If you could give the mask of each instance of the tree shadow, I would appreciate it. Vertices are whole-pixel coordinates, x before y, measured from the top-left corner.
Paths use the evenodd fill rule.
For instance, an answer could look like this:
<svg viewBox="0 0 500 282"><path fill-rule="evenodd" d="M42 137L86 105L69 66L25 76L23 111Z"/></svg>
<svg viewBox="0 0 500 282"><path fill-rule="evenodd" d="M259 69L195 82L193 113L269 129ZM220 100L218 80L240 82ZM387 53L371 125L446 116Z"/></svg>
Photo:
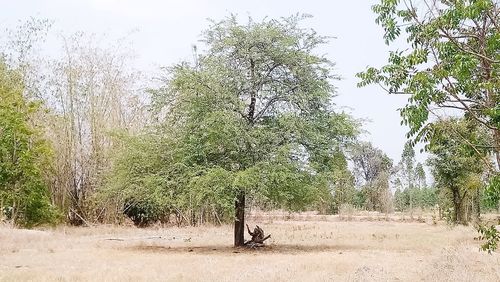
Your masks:
<svg viewBox="0 0 500 282"><path fill-rule="evenodd" d="M368 250L364 247L355 245L344 245L340 244L336 245L308 245L286 244L282 244L276 245L272 244L262 247L254 248L240 247L236 248L231 246L223 245L188 246L169 246L147 245L139 245L124 247L127 249L133 251L160 253L182 253L205 254L244 254L246 253L257 254L261 253L266 254L297 254L308 253L331 252L337 252L357 250Z"/></svg>

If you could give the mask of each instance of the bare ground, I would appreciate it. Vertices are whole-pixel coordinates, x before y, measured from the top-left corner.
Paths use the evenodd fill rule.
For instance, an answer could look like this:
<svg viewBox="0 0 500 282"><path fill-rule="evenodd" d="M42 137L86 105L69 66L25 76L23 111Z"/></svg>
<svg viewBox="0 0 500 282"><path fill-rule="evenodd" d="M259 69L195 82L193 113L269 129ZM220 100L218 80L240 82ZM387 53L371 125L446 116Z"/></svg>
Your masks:
<svg viewBox="0 0 500 282"><path fill-rule="evenodd" d="M451 228L444 224L392 221L340 221L338 217L330 217L309 215L303 218L293 218L286 220L251 218L248 223L259 225L272 234L267 248L255 250L232 248L232 230L230 226L215 227L157 228L137 229L133 227L101 226L86 228L62 227L46 230L22 230L0 225L0 281L239 281L243 280L262 281L500 281L500 253L489 254L478 251L478 242L473 239L477 234L473 228L461 226Z"/></svg>

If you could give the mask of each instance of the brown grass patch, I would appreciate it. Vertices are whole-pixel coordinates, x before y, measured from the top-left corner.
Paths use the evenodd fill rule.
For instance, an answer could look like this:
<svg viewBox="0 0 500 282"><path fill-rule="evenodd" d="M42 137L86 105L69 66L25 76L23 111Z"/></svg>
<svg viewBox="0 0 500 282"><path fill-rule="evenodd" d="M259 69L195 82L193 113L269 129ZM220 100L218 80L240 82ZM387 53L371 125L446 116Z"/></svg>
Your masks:
<svg viewBox="0 0 500 282"><path fill-rule="evenodd" d="M257 223L268 233L272 234L268 247L256 250L232 247L232 226L210 227L163 228L157 227L143 229L115 226L100 226L88 228L59 227L55 229L37 230L21 230L6 226L0 227L0 281L236 281L260 279L266 281L393 281L397 280L410 281L420 280L431 281L500 281L500 257L498 253L491 255L478 251L478 242L473 239L477 234L472 227L459 226L452 228L443 224L391 221L342 221L330 216L307 215L308 219L303 218L286 220L281 219L249 218L249 225Z"/></svg>

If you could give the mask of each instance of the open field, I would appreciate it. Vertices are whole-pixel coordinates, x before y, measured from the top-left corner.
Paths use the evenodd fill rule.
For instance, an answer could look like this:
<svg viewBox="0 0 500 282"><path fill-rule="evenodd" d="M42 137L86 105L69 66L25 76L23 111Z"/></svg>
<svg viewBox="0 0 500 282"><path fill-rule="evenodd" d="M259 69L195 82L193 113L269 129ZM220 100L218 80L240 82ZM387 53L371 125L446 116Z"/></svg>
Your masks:
<svg viewBox="0 0 500 282"><path fill-rule="evenodd" d="M387 221L369 220L340 221L339 217L309 215L287 220L272 218L253 217L248 220L249 224L258 223L266 232L273 233L268 248L256 250L232 249L232 230L230 226L215 227L157 228L137 229L133 227L102 226L87 228L61 227L49 230L20 230L4 226L0 228L0 281L85 281L89 280L110 281L327 281L500 281L500 254L489 255L478 251L478 242L473 239L477 234L473 228L460 226L451 228L442 223Z"/></svg>

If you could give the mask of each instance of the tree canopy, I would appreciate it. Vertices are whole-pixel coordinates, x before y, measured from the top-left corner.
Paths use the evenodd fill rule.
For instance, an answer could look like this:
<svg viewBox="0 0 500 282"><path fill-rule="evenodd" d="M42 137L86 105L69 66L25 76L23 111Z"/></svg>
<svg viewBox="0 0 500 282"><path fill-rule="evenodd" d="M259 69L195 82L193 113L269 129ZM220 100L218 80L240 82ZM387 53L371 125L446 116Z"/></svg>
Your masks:
<svg viewBox="0 0 500 282"><path fill-rule="evenodd" d="M164 86L151 91L154 108L161 123L156 132L166 150L161 152L161 172L163 181L159 182L168 190L178 187L181 191L189 191L200 206L214 202L221 203L214 209L222 209L235 216L235 245L243 245L245 202L251 199L289 209L301 210L322 195L328 195L330 181L325 181L335 165L333 156L344 150L345 146L357 136L358 124L349 115L333 111L334 87L331 82L337 78L332 71L333 63L314 52L318 46L327 42L327 38L317 35L314 31L301 28L299 24L304 17L294 16L278 20L265 20L255 23L251 18L247 24L239 24L234 16L213 24L203 35L202 41L207 48L206 52L197 56L194 64L183 62L169 68Z"/></svg>
<svg viewBox="0 0 500 282"><path fill-rule="evenodd" d="M388 64L380 68L371 67L358 75L361 79L360 86L377 83L393 94L410 94L407 105L401 109L402 123L409 126L408 137L414 137L414 141L429 141L432 134L428 125L432 123L431 115L438 116L438 121L443 113L436 109L448 109L461 113L467 118L488 129L492 137L487 145L490 151L496 155L497 164L500 168L500 105L498 95L500 87L499 73L500 69L500 7L498 1L488 0L454 0L424 1L418 11L415 1L381 0L379 4L373 6L373 10L377 15L376 22L383 27L385 42L390 45L401 39L405 40L409 48L403 51L392 51L389 55Z"/></svg>

